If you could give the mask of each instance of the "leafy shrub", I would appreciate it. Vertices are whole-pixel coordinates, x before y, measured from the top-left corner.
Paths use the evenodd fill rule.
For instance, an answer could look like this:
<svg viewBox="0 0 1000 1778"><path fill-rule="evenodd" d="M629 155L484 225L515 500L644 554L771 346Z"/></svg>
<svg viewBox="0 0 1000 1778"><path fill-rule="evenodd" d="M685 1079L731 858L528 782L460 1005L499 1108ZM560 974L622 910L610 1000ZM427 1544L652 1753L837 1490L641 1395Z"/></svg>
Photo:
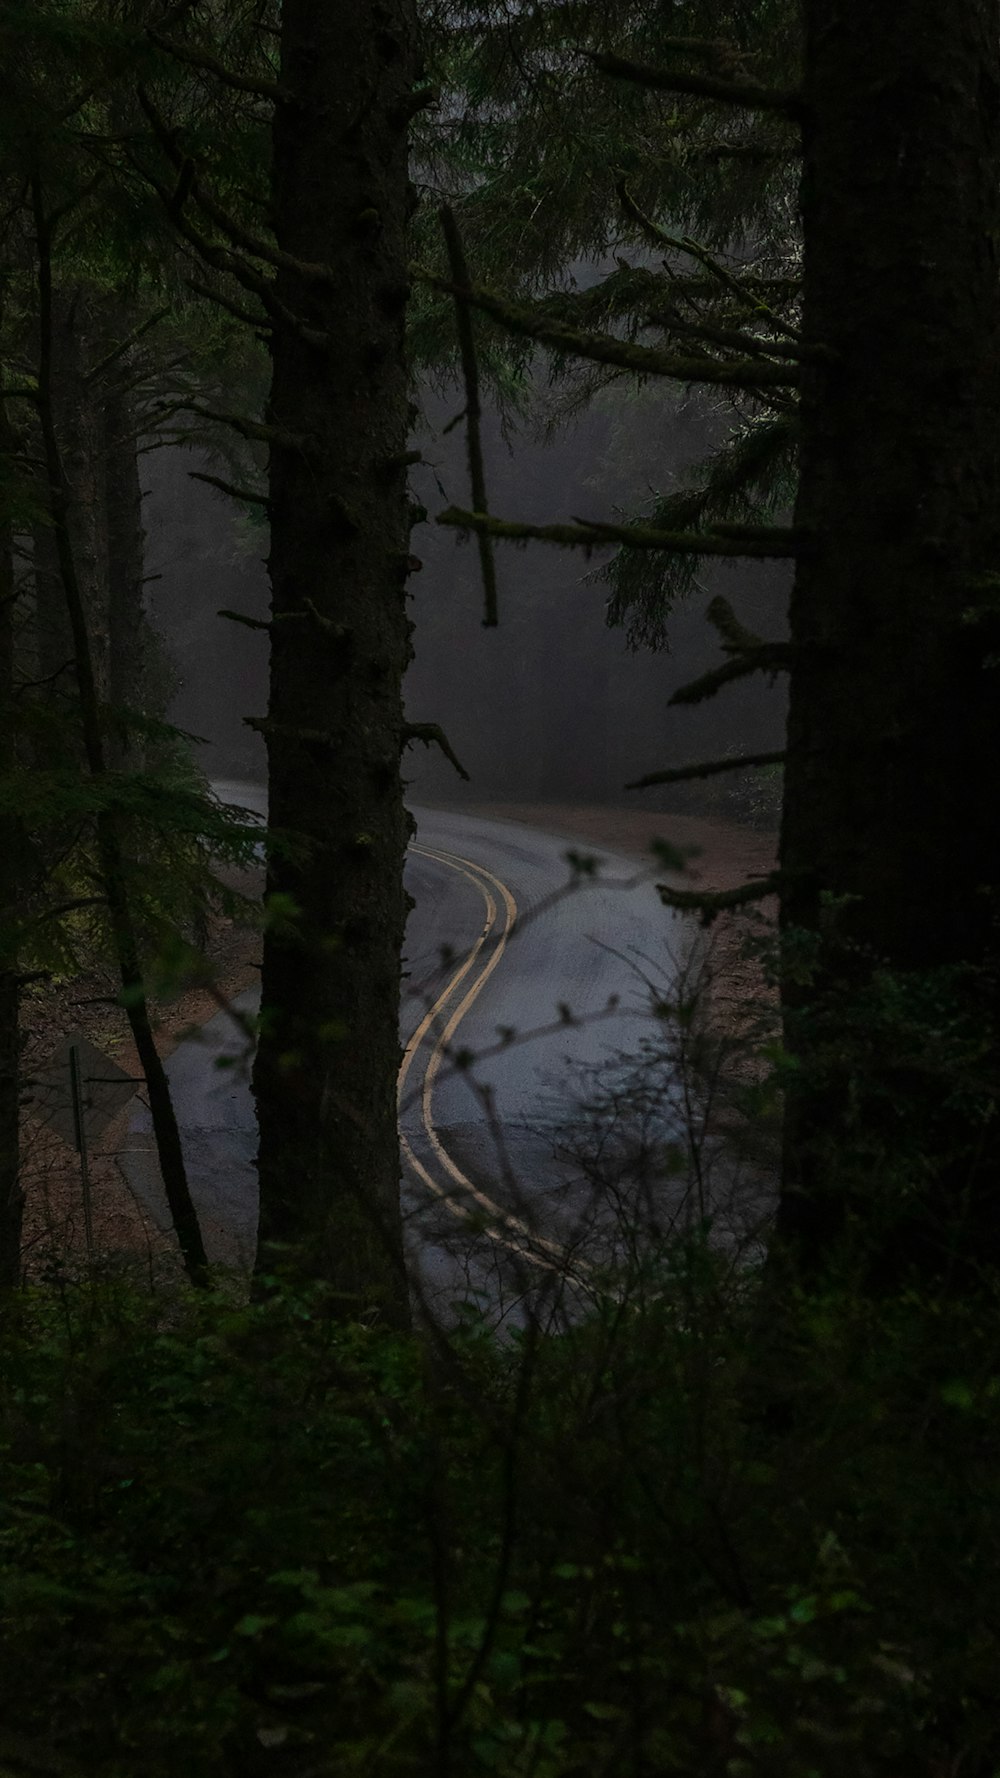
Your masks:
<svg viewBox="0 0 1000 1778"><path fill-rule="evenodd" d="M1000 1752L995 1706L1000 1528L996 1443L1000 1382L996 1318L969 1304L904 1296L875 1310L834 1293L786 1313L753 1280L729 1281L697 1240L605 1298L563 1334L524 1333L501 1346L471 1321L456 1334L406 1340L332 1322L320 1298L278 1297L250 1306L143 1296L121 1282L32 1292L5 1310L0 1427L0 1655L5 1676L0 1765L108 1774L411 1773L557 1778L616 1773L873 1774L993 1774Z"/></svg>

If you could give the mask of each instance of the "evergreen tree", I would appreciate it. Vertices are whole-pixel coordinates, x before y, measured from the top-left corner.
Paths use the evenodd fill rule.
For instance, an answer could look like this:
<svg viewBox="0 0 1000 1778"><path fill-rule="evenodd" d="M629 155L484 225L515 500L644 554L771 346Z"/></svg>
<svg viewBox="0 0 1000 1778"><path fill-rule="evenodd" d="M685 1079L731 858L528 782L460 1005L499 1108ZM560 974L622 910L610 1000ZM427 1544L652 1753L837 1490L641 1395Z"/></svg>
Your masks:
<svg viewBox="0 0 1000 1778"><path fill-rule="evenodd" d="M860 1237L878 1277L917 1262L939 1274L1000 1264L1000 1177L995 1095L1000 1063L997 1026L999 849L996 823L984 803L1000 762L1000 708L996 680L1000 546L1000 289L1000 33L992 0L909 0L888 9L850 5L833 24L820 0L805 4L803 377L801 471L795 523L804 539L792 601L787 780L781 843L788 1044L797 1066L791 1076L781 1231L811 1271L822 1267L839 1236Z"/></svg>
<svg viewBox="0 0 1000 1778"><path fill-rule="evenodd" d="M592 289L537 292L555 244L583 242L546 209L557 186L543 175L534 194L548 233L514 292L439 273L428 278L482 318L562 361L583 360L605 375L662 376L733 392L750 419L698 488L670 496L641 524L606 518L538 527L453 509L442 520L495 539L540 538L564 546L623 545L613 570L617 614L639 604L639 626L656 633L668 597L710 556L783 556L797 564L789 646L746 634L720 599L711 610L727 659L677 698L694 702L751 673L789 671L791 698L780 874L717 898L664 890L666 900L712 913L777 889L781 892L788 1112L779 1236L811 1276L847 1236L874 1280L915 1262L936 1272L996 1256L996 838L981 812L981 774L997 761L996 640L996 215L996 16L987 0L966 0L945 19L931 0L877 12L851 5L832 21L820 1L804 6L803 81L793 17L776 7L777 33L764 37L762 9L715 8L718 35L690 36L658 11L533 8L487 33L495 49L527 34L537 85L556 120L570 97L570 124L554 132L563 152L603 158L605 219L613 214L610 192L657 265L625 259ZM627 170L620 142L576 131L576 82L609 79L638 100ZM771 168L766 207L710 210L704 160ZM784 263L748 264L747 236L774 252L791 173L801 155L805 286L799 299L794 232L785 213ZM799 441L803 467L793 527L768 524L767 500L783 493ZM497 191L475 172L462 210L485 243ZM638 786L679 781L756 763L744 757L652 772ZM509 140L509 120L480 99L480 137ZM522 194L500 180L501 197L523 224ZM702 202L701 240L682 228Z"/></svg>
<svg viewBox="0 0 1000 1778"><path fill-rule="evenodd" d="M297 1266L329 1282L352 1313L378 1305L390 1319L406 1318L406 1289L402 1266L395 1094L401 949L406 906L401 876L408 831L399 772L404 731L400 683L409 652L406 456L409 398L402 340L407 293L408 135L419 75L415 17L408 0L343 4L334 15L321 0L284 0L274 140L275 297L284 313L273 322L269 510L271 529L271 698L266 723L271 821L290 841L270 854L267 889L277 912L265 934L261 1033L254 1078L259 1120L262 1262L267 1267L288 1246Z"/></svg>

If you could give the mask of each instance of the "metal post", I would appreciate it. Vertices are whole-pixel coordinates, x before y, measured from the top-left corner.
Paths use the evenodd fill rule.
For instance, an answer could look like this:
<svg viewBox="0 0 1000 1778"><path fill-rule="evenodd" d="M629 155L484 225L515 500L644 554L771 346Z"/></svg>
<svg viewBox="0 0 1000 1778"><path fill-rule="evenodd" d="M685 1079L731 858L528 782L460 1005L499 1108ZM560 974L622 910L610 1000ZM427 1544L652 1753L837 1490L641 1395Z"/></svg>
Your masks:
<svg viewBox="0 0 1000 1778"><path fill-rule="evenodd" d="M69 1049L70 1084L76 1145L80 1158L86 1247L88 1260L93 1260L92 1208L85 1122L85 1112L78 1046L74 1044Z"/></svg>

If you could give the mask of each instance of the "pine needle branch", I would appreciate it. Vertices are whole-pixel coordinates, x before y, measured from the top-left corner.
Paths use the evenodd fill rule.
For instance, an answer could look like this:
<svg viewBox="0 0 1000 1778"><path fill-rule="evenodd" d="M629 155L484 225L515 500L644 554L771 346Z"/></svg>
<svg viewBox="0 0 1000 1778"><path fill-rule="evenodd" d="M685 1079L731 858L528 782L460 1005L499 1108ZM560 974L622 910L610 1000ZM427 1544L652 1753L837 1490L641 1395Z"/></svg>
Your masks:
<svg viewBox="0 0 1000 1778"><path fill-rule="evenodd" d="M221 83L235 90L262 98L273 103L290 103L290 95L278 82L245 75L226 66L215 56L206 51L178 43L151 25L147 30L147 35L156 46L175 59L189 66L209 72Z"/></svg>
<svg viewBox="0 0 1000 1778"><path fill-rule="evenodd" d="M612 335L573 328L537 310L511 303L480 286L462 287L415 267L413 277L433 288L461 298L516 335L531 338L557 352L601 363L642 376L664 376L686 384L702 383L750 391L793 388L799 383L797 371L788 365L762 362L757 358L732 358L728 362L703 353L687 356L642 346Z"/></svg>
<svg viewBox="0 0 1000 1778"><path fill-rule="evenodd" d="M734 275L701 245L688 236L676 237L664 229L645 213L630 194L626 180L620 179L616 187L618 197L627 215L636 223L651 242L683 253L703 266L710 275L737 297L742 304L765 317L774 328L801 348L801 333L784 321L761 296L759 284L755 289Z"/></svg>
<svg viewBox="0 0 1000 1778"><path fill-rule="evenodd" d="M149 316L130 333L128 337L111 348L97 364L93 366L83 379L84 386L88 387L101 379L111 367L131 351L147 333L151 331L172 312L171 305L165 305Z"/></svg>

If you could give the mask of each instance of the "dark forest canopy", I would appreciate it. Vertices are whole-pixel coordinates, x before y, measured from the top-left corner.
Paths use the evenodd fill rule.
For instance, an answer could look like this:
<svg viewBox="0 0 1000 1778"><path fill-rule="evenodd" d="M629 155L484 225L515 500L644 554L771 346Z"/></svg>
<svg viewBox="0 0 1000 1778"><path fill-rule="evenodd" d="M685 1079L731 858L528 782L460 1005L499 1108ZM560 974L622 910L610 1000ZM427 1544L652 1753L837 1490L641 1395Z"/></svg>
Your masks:
<svg viewBox="0 0 1000 1778"><path fill-rule="evenodd" d="M989 799L1000 762L1000 27L995 0L842 0L474 4L437 0L0 0L0 1256L0 1645L11 1682L0 1710L3 1772L503 1774L505 1778L684 1772L995 1778L1000 1206L1000 842ZM398 1103L409 748L432 746L463 776L445 718L410 722L402 704L422 525L474 546L488 630L510 623L503 569L517 547L597 565L611 622L638 648L663 646L680 605L711 564L785 564L789 610L757 634L720 593L707 608L719 659L672 698L682 710L780 676L789 689L784 747L650 760L622 794L784 768L777 867L717 893L686 880L664 816L662 902L708 929L762 903L754 952L762 1039L724 1072L713 1001L678 977L653 1007L674 1048L645 1046L625 1109L654 1133L681 1106L683 1140L648 1139L651 1177L685 1189L686 1215L640 1221L618 1166L622 1098L608 1080L573 1135L616 1203L618 1245L540 1238L494 1328L476 1307L476 1257L525 1229L465 1177L466 1299L442 1318L404 1245ZM168 715L171 673L145 597L144 458L171 450L268 541L269 613L225 612L267 641L269 708L241 713L267 746L267 827L221 803ZM170 1216L169 1261L138 1277L134 1253L78 1242L37 1251L28 1191L37 1018L100 1004L120 1015ZM252 1277L210 1263L156 1018L181 991L230 1009L252 1056L261 1234ZM684 483L647 458L655 427L616 447L624 498L607 499L599 465L587 511L510 509L482 444L547 386L549 423L628 403L699 404L711 445ZM737 1254L718 1231L705 1168L743 1143L776 1209ZM260 1015L228 1005L212 945L231 921L260 934ZM486 926L435 1007L442 1056L461 1074L476 1058L448 1043L505 888L482 871ZM442 499L414 432L445 405L462 436L467 493ZM70 1126L86 1179L84 1106Z"/></svg>

